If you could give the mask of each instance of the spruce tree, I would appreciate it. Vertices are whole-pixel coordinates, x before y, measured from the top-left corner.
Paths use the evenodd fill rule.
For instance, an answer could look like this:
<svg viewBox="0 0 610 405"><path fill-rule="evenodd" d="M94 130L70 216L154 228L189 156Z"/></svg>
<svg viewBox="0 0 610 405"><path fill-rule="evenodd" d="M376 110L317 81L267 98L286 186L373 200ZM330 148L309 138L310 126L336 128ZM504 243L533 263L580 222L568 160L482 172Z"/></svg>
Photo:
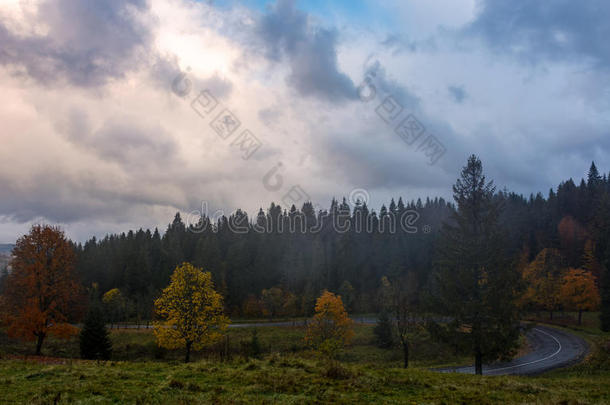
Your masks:
<svg viewBox="0 0 610 405"><path fill-rule="evenodd" d="M374 332L375 336L375 341L378 347L383 348L391 348L393 345L393 337L392 322L388 314L387 310L384 309L380 314L373 332Z"/></svg>
<svg viewBox="0 0 610 405"><path fill-rule="evenodd" d="M102 310L97 304L89 310L80 334L80 350L81 358L95 360L109 360L112 350L112 345L107 328L106 328Z"/></svg>
<svg viewBox="0 0 610 405"><path fill-rule="evenodd" d="M258 337L257 330L258 329L254 328L251 333L251 339L249 343L249 355L253 357L259 357L262 351Z"/></svg>
<svg viewBox="0 0 610 405"><path fill-rule="evenodd" d="M449 318L449 322L440 326L456 341L462 341L473 350L476 374L482 374L482 361L491 361L507 356L517 347L519 334L519 319L516 302L519 273L505 251L507 245L504 234L498 225L500 208L494 198L495 188L492 182L485 182L481 161L472 154L453 188L457 209L450 224L445 224L439 249L437 280L438 292L437 298L438 310Z"/></svg>
<svg viewBox="0 0 610 405"><path fill-rule="evenodd" d="M610 269L607 265L602 267L602 270L600 282L600 296L601 300L600 309L600 329L605 332L610 332ZM608 263L610 260L610 258L606 258L605 262ZM607 248L610 249L610 246Z"/></svg>
<svg viewBox="0 0 610 405"><path fill-rule="evenodd" d="M588 174L588 178L587 185L589 188L593 188L597 187L601 184L602 180L602 177L601 177L597 168L594 162L592 162Z"/></svg>
<svg viewBox="0 0 610 405"><path fill-rule="evenodd" d="M601 273L599 285L601 302L600 307L600 328L604 331L610 331L610 193L604 193L600 199L595 217L594 226L594 233L597 243L596 253L601 269Z"/></svg>

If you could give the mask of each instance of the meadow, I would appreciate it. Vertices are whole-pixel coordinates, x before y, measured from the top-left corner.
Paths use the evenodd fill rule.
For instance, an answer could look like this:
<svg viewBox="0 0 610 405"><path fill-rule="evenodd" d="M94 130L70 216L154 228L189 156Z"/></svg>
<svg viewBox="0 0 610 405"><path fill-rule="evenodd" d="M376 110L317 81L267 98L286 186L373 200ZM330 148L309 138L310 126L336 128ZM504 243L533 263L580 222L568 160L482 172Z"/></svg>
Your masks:
<svg viewBox="0 0 610 405"><path fill-rule="evenodd" d="M303 343L304 330L302 326L242 328L230 328L227 339L208 349L195 353L192 363L182 364L183 351L158 349L151 330L114 329L111 334L114 348L112 361L103 362L78 360L78 340L47 342L42 359L30 355L31 347L0 334L0 398L3 403L28 403L33 404L66 403L196 404L201 403L428 403L450 404L469 403L558 403L567 404L610 403L610 334L603 334L589 324L596 320L589 315L584 326L571 329L586 338L593 349L584 363L534 377L505 376L501 377L442 374L429 369L438 366L469 363L471 359L465 353L438 342L423 334L415 339L412 349L412 367L406 370L401 368L401 352L399 348L379 349L374 345L373 325L356 325L354 342L341 354L338 362L331 362L310 351ZM257 350L252 349L252 336L256 329Z"/></svg>

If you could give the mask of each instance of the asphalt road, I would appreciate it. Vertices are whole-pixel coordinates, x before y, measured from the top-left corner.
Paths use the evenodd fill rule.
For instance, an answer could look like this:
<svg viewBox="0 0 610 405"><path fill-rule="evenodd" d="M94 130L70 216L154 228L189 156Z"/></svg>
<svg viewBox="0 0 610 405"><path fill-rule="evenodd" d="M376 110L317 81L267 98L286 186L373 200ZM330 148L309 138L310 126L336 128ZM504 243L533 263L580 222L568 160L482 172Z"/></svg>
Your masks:
<svg viewBox="0 0 610 405"><path fill-rule="evenodd" d="M585 341L579 337L563 330L542 326L536 326L527 333L526 337L532 349L530 353L509 362L483 366L483 375L506 375L510 374L523 375L530 375L539 374L557 368L576 363L582 359L588 351L588 347ZM474 374L474 366L439 369L435 371Z"/></svg>
<svg viewBox="0 0 610 405"><path fill-rule="evenodd" d="M531 347L531 351L525 355L509 362L483 366L483 375L507 375L511 374L522 375L534 375L575 363L583 359L588 351L588 347L585 341L579 337L566 331L545 326L538 325L529 330L526 336ZM243 323L235 323L228 325L231 328L270 327L304 325L305 321L299 320L297 321L261 322ZM474 366L463 366L450 368L436 369L434 371L474 374ZM361 317L353 319L359 323L371 324L376 322L376 318ZM136 328L136 325L121 325L121 328Z"/></svg>

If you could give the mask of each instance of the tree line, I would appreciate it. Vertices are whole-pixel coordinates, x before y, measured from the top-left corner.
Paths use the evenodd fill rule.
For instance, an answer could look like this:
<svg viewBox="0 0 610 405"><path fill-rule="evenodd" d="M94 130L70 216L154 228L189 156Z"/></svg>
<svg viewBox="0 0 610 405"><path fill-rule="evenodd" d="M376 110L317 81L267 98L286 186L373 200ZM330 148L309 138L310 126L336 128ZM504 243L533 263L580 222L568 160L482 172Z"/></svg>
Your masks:
<svg viewBox="0 0 610 405"><path fill-rule="evenodd" d="M333 200L329 209L315 212L311 203L285 210L274 204L251 221L242 210L213 222L204 215L197 224L185 225L178 213L164 234L143 230L91 240L82 245L69 242L58 228L38 226L18 241L13 253L12 272L2 278L2 315L10 334L37 339L37 353L49 332L69 336L80 310L95 303L103 307L109 322L163 318L160 305L173 273L181 268L206 270L205 277L193 270L194 278L211 287L218 295L214 310L233 316L311 316L323 291L337 292L348 312L381 312L397 334L408 365L409 338L423 327L439 338L472 349L477 372L481 372L483 362L509 355L518 343L520 311L559 310L593 310L601 304L601 328L609 330L608 297L610 242L610 181L592 164L587 177L578 186L570 179L544 197L540 194L528 198L497 188L484 177L481 161L474 155L469 158L453 188L454 205L438 199L405 203L400 199L377 213L358 201L353 205ZM411 218L405 226L391 226L405 217ZM306 224L295 232L294 223ZM235 233L235 223L243 228Z"/></svg>
<svg viewBox="0 0 610 405"><path fill-rule="evenodd" d="M349 311L365 313L379 310L378 294L382 276L400 276L413 271L421 288L431 285L431 274L438 258L435 252L441 236L442 224L450 219L456 210L455 205L440 198L412 201L407 204L400 198L382 206L378 213L358 201L352 206L345 200L333 200L329 209L316 211L309 201L299 209L295 206L284 208L273 203L265 212L261 209L253 220L240 210L227 217L223 216L215 221L203 216L199 224L185 224L178 213L162 235L158 229L131 231L74 245L77 258L77 270L86 286L97 283L100 294L116 288L120 291L125 303L121 316L125 319L150 319L153 300L167 284L174 267L186 261L211 272L215 283L224 297L228 312L233 316L311 315L314 301L323 289L341 293ZM498 224L506 233L506 253L531 263L544 249L551 249L562 258L556 264L563 269L585 269L593 275L597 288L601 287L602 270L610 266L610 180L592 164L588 176L577 185L572 179L563 182L545 197L540 193L526 197L506 190L494 191L489 199L498 206ZM412 232L399 224L405 213L415 211L419 215ZM240 224L242 232L236 232L233 224Z"/></svg>

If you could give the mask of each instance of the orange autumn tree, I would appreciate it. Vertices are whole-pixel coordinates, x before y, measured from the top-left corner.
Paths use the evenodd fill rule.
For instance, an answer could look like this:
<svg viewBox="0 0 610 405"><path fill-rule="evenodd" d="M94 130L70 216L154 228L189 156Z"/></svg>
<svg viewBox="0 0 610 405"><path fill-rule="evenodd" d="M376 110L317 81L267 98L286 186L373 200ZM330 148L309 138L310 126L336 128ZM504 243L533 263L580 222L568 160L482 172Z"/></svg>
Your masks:
<svg viewBox="0 0 610 405"><path fill-rule="evenodd" d="M74 267L75 255L72 247L60 229L56 227L37 225L32 227L30 233L20 238L13 249L12 270L7 279L2 299L3 309L2 317L9 335L29 341L36 340L36 355L40 355L43 343L47 336L52 335L62 338L67 338L78 333L77 328L69 324L70 318L80 307L82 300L81 287L77 279Z"/></svg>
<svg viewBox="0 0 610 405"><path fill-rule="evenodd" d="M582 311L594 310L600 305L600 297L599 292L595 284L595 277L590 272L580 269L576 269L570 268L563 277L560 292L561 301L566 309L578 311L578 324L580 325L582 321Z"/></svg>
<svg viewBox="0 0 610 405"><path fill-rule="evenodd" d="M353 321L349 318L342 301L341 297L334 294L326 290L324 290L321 296L317 299L315 307L315 314L307 329L305 340L308 345L318 350L332 359L341 351L343 347L349 343L353 337Z"/></svg>

